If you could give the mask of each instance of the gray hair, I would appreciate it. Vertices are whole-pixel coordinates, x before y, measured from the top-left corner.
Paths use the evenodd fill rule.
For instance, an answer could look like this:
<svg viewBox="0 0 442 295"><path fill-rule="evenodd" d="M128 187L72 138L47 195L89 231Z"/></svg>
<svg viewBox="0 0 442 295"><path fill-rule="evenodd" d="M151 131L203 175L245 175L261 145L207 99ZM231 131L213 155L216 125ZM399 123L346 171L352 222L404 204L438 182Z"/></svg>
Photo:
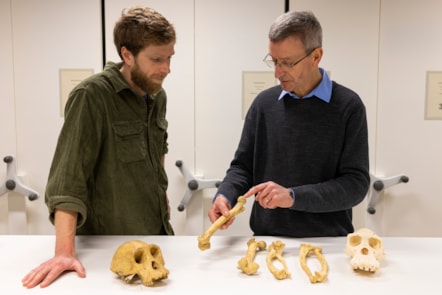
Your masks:
<svg viewBox="0 0 442 295"><path fill-rule="evenodd" d="M306 52L313 49L322 47L322 29L320 23L312 12L308 11L295 11L293 12L288 12L278 17L271 26L268 36L271 42L278 42L290 37L296 37L300 39Z"/></svg>

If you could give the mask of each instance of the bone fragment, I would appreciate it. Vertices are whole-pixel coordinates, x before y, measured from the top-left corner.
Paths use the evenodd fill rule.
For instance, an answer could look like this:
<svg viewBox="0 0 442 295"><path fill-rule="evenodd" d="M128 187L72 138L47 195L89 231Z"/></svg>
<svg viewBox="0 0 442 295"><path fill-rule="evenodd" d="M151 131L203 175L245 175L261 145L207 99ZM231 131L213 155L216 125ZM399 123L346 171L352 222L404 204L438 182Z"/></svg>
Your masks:
<svg viewBox="0 0 442 295"><path fill-rule="evenodd" d="M199 243L198 246L200 250L206 250L210 248L210 239L213 234L223 225L232 218L245 210L244 205L246 201L246 199L244 196L240 196L237 201L236 205L229 211L229 215L230 216L226 217L222 214L209 228L209 229L200 236L198 238Z"/></svg>
<svg viewBox="0 0 442 295"><path fill-rule="evenodd" d="M279 280L290 278L291 275L288 270L285 260L282 255L283 249L285 248L285 244L279 240L272 242L272 243L269 247L269 251L266 259L266 263L268 268L275 278ZM273 260L277 260L276 259L282 264L283 268L281 269L277 269L273 264Z"/></svg>
<svg viewBox="0 0 442 295"><path fill-rule="evenodd" d="M259 267L259 266L254 260L257 251L264 250L266 247L266 242L264 241L255 241L255 238L250 238L247 244L248 245L248 249L245 256L238 261L238 268L248 275L251 275L256 273Z"/></svg>
<svg viewBox="0 0 442 295"><path fill-rule="evenodd" d="M300 249L300 263L302 268L305 272L309 278L311 283L323 282L327 278L328 267L327 262L322 253L322 248L318 246L313 246L309 244L301 244ZM308 256L312 255L312 254L316 255L316 256L320 262L321 266L321 272L316 272L315 270L314 276L311 271L307 265L306 260Z"/></svg>

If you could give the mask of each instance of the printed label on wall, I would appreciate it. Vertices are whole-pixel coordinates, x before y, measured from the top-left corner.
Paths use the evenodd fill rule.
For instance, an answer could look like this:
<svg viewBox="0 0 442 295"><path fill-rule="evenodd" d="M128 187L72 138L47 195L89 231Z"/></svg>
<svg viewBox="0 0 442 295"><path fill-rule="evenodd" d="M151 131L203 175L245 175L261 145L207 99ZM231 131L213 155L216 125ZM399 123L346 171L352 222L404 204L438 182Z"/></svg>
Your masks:
<svg viewBox="0 0 442 295"><path fill-rule="evenodd" d="M442 120L442 71L427 71L427 78L426 101L426 110L425 119L430 120Z"/></svg>

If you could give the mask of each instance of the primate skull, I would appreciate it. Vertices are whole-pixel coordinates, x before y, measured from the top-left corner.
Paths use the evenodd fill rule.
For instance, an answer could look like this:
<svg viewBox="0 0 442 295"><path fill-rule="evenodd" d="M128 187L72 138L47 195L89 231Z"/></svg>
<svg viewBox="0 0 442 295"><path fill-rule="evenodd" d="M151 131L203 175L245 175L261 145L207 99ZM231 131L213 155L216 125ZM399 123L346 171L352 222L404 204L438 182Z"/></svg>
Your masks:
<svg viewBox="0 0 442 295"><path fill-rule="evenodd" d="M126 242L119 246L114 255L111 264L110 269L127 283L134 282L138 277L145 286L152 286L157 281L168 277L169 271L165 268L165 264L161 250L156 244L148 244L139 240L134 240Z"/></svg>
<svg viewBox="0 0 442 295"><path fill-rule="evenodd" d="M380 260L382 260L384 256L384 252L383 243L382 239L369 229L365 228L362 228L357 231L353 233L347 235L347 242L345 250L345 253L352 258L350 262L351 265L354 270L361 270L371 272L376 272L380 265Z"/></svg>

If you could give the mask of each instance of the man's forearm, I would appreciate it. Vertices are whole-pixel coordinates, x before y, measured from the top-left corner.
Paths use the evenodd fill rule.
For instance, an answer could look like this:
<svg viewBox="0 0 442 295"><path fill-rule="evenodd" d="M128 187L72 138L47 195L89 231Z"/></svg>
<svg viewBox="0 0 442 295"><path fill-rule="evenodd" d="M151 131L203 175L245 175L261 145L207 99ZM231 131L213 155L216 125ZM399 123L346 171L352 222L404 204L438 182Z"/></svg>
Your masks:
<svg viewBox="0 0 442 295"><path fill-rule="evenodd" d="M72 211L68 211L59 209L56 209L55 214L55 221L54 219L55 227L56 240L55 247L55 255L62 255L75 256L75 238L77 218L77 213Z"/></svg>

